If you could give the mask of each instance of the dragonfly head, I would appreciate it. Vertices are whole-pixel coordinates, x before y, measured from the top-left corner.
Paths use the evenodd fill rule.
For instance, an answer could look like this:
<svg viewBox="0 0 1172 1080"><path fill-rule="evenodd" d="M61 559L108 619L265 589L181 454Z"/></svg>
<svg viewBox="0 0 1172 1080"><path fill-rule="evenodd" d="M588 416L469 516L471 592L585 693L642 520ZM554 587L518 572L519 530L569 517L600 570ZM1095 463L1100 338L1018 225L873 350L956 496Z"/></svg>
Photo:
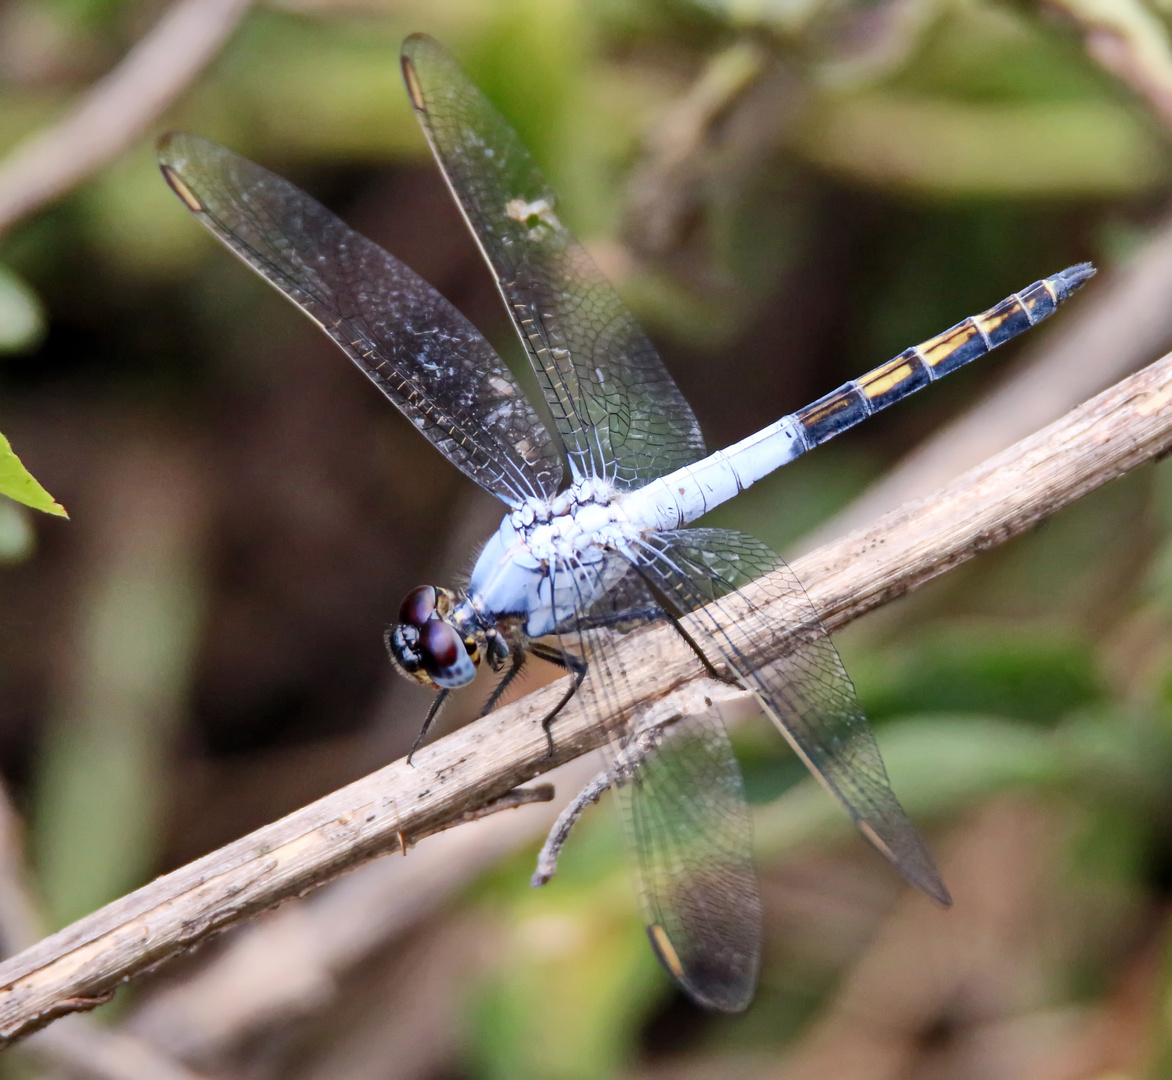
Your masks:
<svg viewBox="0 0 1172 1080"><path fill-rule="evenodd" d="M459 595L449 590L433 586L420 586L408 593L401 606L399 622L386 632L385 642L394 666L407 677L424 685L452 689L467 685L474 679L485 648L485 633L479 626L453 618L459 603Z"/></svg>

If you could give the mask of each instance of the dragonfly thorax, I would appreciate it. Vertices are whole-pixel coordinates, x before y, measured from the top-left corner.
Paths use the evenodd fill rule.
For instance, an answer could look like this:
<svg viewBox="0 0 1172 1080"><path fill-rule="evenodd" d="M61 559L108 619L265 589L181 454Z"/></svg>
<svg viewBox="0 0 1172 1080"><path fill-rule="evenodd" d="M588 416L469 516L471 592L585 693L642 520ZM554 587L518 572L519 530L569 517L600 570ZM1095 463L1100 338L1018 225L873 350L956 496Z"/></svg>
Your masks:
<svg viewBox="0 0 1172 1080"><path fill-rule="evenodd" d="M597 478L585 478L550 500L531 498L505 517L480 554L468 585L468 600L485 622L493 623L504 617L516 617L528 637L545 637L603 595L630 566L620 553L630 550L638 529L629 521L613 485Z"/></svg>

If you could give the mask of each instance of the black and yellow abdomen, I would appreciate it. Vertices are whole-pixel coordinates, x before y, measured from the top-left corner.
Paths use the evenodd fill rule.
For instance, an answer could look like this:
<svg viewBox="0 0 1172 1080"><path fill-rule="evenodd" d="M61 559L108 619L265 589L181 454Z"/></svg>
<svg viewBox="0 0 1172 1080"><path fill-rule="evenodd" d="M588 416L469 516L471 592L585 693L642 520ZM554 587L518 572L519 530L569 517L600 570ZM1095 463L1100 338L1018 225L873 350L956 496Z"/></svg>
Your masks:
<svg viewBox="0 0 1172 1080"><path fill-rule="evenodd" d="M793 414L803 427L809 449L824 442L901 399L982 356L1050 316L1056 308L1096 272L1091 263L1082 263L1035 283L980 314L971 316L943 333L905 351L856 380L847 383Z"/></svg>

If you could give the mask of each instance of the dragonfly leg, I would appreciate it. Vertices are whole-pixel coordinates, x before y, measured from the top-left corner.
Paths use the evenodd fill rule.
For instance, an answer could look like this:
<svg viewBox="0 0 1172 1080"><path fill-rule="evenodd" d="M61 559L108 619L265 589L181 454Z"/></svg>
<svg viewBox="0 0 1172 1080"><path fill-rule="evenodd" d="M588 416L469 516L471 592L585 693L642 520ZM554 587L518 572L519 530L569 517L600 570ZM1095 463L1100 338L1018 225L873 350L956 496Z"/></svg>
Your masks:
<svg viewBox="0 0 1172 1080"><path fill-rule="evenodd" d="M450 691L442 688L436 695L432 702L421 728L411 747L406 759L408 764L412 764L412 757L421 745L438 714Z"/></svg>
<svg viewBox="0 0 1172 1080"><path fill-rule="evenodd" d="M740 682L733 673L723 675L718 671L695 639L682 624L681 617L671 610L666 603L655 609L660 617L668 619L676 631L691 649L703 665L710 677L717 681L733 684ZM644 583L656 598L661 598L663 595L655 581L649 577L637 563L631 563L635 570L643 580Z"/></svg>
<svg viewBox="0 0 1172 1080"><path fill-rule="evenodd" d="M739 683L738 677L732 672L722 674L712 663L699 644L683 625L680 619L669 611L664 613L670 621L676 631L691 649L703 665L711 678L717 681L735 685Z"/></svg>
<svg viewBox="0 0 1172 1080"><path fill-rule="evenodd" d="M529 884L535 888L547 883L556 873L558 858L572 828L588 806L597 802L612 783L612 773L608 770L598 774L571 800L559 815L544 843L538 857L536 869Z"/></svg>
<svg viewBox="0 0 1172 1080"><path fill-rule="evenodd" d="M588 670L588 663L581 658L557 648L534 642L530 644L530 652L535 656L565 669L572 677L571 685L556 706L542 721L542 727L547 739L547 757L552 757L554 753L554 746L551 729L552 722L578 691Z"/></svg>
<svg viewBox="0 0 1172 1080"><path fill-rule="evenodd" d="M659 743L662 728L651 727L641 732L627 744L619 758L606 770L596 775L563 809L547 837L538 856L537 867L531 879L531 887L541 887L555 875L559 856L572 828L590 805L598 802L604 792L613 786L620 786L633 778L640 765L650 751Z"/></svg>
<svg viewBox="0 0 1172 1080"><path fill-rule="evenodd" d="M610 628L628 623L643 623L660 620L668 617L667 613L661 606L656 606L618 611L597 615L580 617L575 624L578 629L586 630Z"/></svg>
<svg viewBox="0 0 1172 1080"><path fill-rule="evenodd" d="M492 711L511 683L520 672L524 662L525 654L520 648L512 651L512 663L509 670L494 689L490 695L481 711L480 716L484 716Z"/></svg>

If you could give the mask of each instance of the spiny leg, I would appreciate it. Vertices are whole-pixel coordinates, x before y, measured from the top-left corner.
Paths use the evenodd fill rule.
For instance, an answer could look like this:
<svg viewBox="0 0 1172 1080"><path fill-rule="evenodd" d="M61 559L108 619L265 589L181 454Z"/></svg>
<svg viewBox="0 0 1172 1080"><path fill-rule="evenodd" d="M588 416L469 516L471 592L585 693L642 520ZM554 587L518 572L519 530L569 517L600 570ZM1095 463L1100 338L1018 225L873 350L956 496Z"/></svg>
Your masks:
<svg viewBox="0 0 1172 1080"><path fill-rule="evenodd" d="M558 857L573 827L589 806L597 802L609 787L623 784L634 778L640 764L658 744L669 721L644 730L628 742L621 757L606 770L596 775L564 808L551 830L539 854L537 867L531 879L531 887L540 887L556 874ZM710 677L718 681L735 684L739 681L733 673L722 675L715 668L696 640L683 625L679 617L665 605L612 613L584 618L578 623L581 628L606 628L633 622L668 620L704 666ZM557 713L555 709L542 725L547 725ZM576 685L558 707L564 707ZM653 583L647 582L649 588L656 592Z"/></svg>
<svg viewBox="0 0 1172 1080"><path fill-rule="evenodd" d="M536 869L531 878L530 885L535 888L545 884L556 874L558 858L571 830L588 806L597 802L614 781L612 772L608 770L598 774L570 801L559 815L544 843L538 857Z"/></svg>
<svg viewBox="0 0 1172 1080"><path fill-rule="evenodd" d="M526 656L518 647L512 653L512 663L509 670L494 689L490 695L481 711L480 716L485 716L492 711L511 683L521 671Z"/></svg>
<svg viewBox="0 0 1172 1080"><path fill-rule="evenodd" d="M551 726L554 719L576 694L584 679L588 669L588 664L586 660L554 647L535 642L530 644L530 652L537 657L562 668L570 673L572 677L571 685L556 706L542 721L542 727L547 739L547 758L552 757L554 753L554 745L552 737Z"/></svg>
<svg viewBox="0 0 1172 1080"><path fill-rule="evenodd" d="M430 728L434 722L443 704L450 693L449 689L441 689L436 695L432 702L421 728L411 747L406 759L408 764L412 764L412 757L424 740Z"/></svg>
<svg viewBox="0 0 1172 1080"><path fill-rule="evenodd" d="M644 623L662 620L668 620L704 666L711 678L723 682L736 682L735 676L723 675L718 672L695 639L686 629L679 618L665 607L658 606L607 613L602 615L582 617L578 622L578 628L587 630L613 627L635 622Z"/></svg>
<svg viewBox="0 0 1172 1080"><path fill-rule="evenodd" d="M622 785L634 778L641 763L658 744L667 725L674 721L674 717L662 724L648 728L628 741L621 756L607 769L593 777L562 811L543 844L531 882L531 887L539 887L552 878L556 872L559 855L572 829L588 807L597 802L609 787ZM653 607L615 612L581 618L578 625L583 629L609 628L627 623L667 620L692 650L713 679L732 684L738 681L734 674L724 675L717 671L696 640L683 625L680 618L664 604ZM552 750L549 726L557 712L567 703L580 684L580 679L543 723ZM535 654L565 667L563 661L535 650Z"/></svg>
<svg viewBox="0 0 1172 1080"><path fill-rule="evenodd" d="M666 603L662 603L658 609L658 617L666 618L704 666L710 677L717 681L735 685L739 682L734 673L723 675L717 670L698 643L683 625L680 616L673 612ZM660 590L637 563L632 562L632 566L656 599L666 599Z"/></svg>
<svg viewBox="0 0 1172 1080"><path fill-rule="evenodd" d="M553 720L575 695L585 677L588 666L586 661L563 650L537 643L530 643L531 653L570 672L574 677L574 681L559 703L541 722L547 738L547 757L552 757L554 750L551 729ZM611 628L630 623L644 623L672 617L661 606L629 609L597 615L580 617L577 623L578 631Z"/></svg>
<svg viewBox="0 0 1172 1080"><path fill-rule="evenodd" d="M528 649L533 655L568 671L573 677L572 684L558 704L541 722L547 739L547 757L552 757L554 750L551 728L552 722L573 697L583 682L588 666L585 660L556 648L533 642ZM657 606L610 613L581 620L579 625L584 629L595 629L617 626L625 623L644 622L667 618L673 623L714 677L720 677L696 644L670 612ZM490 713L523 667L525 656L524 651L514 650L510 669L488 698L480 716ZM406 758L409 763L427 735L450 691L442 689L433 700L421 729Z"/></svg>
<svg viewBox="0 0 1172 1080"><path fill-rule="evenodd" d="M648 607L609 612L597 615L581 616L576 623L577 630L585 630L611 628L628 623L644 623L658 621L667 617L665 610L657 605Z"/></svg>

